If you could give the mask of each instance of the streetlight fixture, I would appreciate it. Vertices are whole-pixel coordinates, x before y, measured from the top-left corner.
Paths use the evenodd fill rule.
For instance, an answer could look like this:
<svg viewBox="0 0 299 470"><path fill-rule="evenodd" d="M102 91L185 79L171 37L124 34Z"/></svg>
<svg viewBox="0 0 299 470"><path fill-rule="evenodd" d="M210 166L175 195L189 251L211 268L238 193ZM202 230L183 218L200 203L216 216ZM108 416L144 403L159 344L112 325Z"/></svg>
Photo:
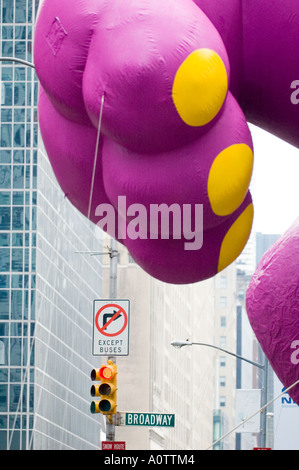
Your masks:
<svg viewBox="0 0 299 470"><path fill-rule="evenodd" d="M255 366L264 370L265 369L265 365L260 364L256 362L250 360L239 355L222 348L211 344L199 342L193 342L189 340L176 340L171 342L171 345L177 348L180 348L184 346L200 345L216 349L226 353L246 362L250 363L250 364Z"/></svg>
<svg viewBox="0 0 299 470"><path fill-rule="evenodd" d="M217 346L207 343L199 342L195 342L188 340L175 340L171 342L172 346L179 349L184 346L188 346L197 345L204 346L219 350L225 353L233 356L263 370L264 371L263 376L262 402L262 408L263 416L261 428L262 436L262 447L266 447L266 427L267 421L266 423L267 416L266 411L264 408L267 403L268 393L268 362L265 356L265 363L261 364L243 357L237 354Z"/></svg>

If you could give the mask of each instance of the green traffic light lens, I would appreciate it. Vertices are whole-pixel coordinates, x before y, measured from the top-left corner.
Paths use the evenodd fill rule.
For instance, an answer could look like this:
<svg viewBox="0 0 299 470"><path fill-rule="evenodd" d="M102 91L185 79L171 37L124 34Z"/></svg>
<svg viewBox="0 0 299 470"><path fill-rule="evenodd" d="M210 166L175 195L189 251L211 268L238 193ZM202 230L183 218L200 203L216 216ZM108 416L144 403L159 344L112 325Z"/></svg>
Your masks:
<svg viewBox="0 0 299 470"><path fill-rule="evenodd" d="M111 404L109 400L104 400L106 399L102 400L101 400L99 404L99 409L103 412L109 412L111 409Z"/></svg>
<svg viewBox="0 0 299 470"><path fill-rule="evenodd" d="M96 407L96 406L95 402L92 402L90 406L90 409L91 413L95 413Z"/></svg>

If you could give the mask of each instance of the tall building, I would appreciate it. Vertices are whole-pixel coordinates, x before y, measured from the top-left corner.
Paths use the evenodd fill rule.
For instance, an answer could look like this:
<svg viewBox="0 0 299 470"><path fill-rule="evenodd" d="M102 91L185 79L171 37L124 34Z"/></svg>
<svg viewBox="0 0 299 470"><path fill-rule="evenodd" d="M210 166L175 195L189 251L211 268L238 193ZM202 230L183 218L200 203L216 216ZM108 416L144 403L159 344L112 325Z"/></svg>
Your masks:
<svg viewBox="0 0 299 470"><path fill-rule="evenodd" d="M256 266L258 265L262 257L269 248L280 238L281 234L265 234L257 231L256 236Z"/></svg>
<svg viewBox="0 0 299 470"><path fill-rule="evenodd" d="M262 256L267 250L277 239L280 235L268 234L253 231L244 250L237 260L237 353L242 356L261 364L267 360L257 340L249 322L246 310L246 293L253 274ZM252 389L263 389L264 385L264 371L239 359L237 361L237 389L251 390ZM236 437L236 450L250 450L254 447L261 445L261 433L237 432ZM273 408L271 404L267 409L267 447L272 447L273 435L273 420L271 420ZM269 402L273 397L273 371L269 365L268 376L267 391ZM261 405L257 402L256 409Z"/></svg>
<svg viewBox="0 0 299 470"><path fill-rule="evenodd" d="M102 276L101 259L80 253L91 250L101 250L101 242L95 233L94 227L70 205L59 188L50 166L39 135L37 117L37 96L38 84L33 68L8 60L0 62L0 92L1 101L0 114L0 202L0 449L98 449L100 445L101 420L90 414L90 369L95 366L91 352L92 322L92 299L102 296ZM2 0L0 12L1 57L18 58L32 64L32 44L35 18L38 6L38 0Z"/></svg>
<svg viewBox="0 0 299 470"><path fill-rule="evenodd" d="M233 263L214 278L214 337L213 344L221 348L236 353L236 263ZM235 422L235 399L236 377L236 358L218 350L215 356L216 361L215 374L215 384L216 396L214 412L214 440L216 440L224 435L234 428ZM235 448L234 435L231 434L214 446L214 450L231 450Z"/></svg>
<svg viewBox="0 0 299 470"><path fill-rule="evenodd" d="M268 249L280 238L281 234L265 234L260 232L256 232L256 265L258 265L261 259ZM277 404L277 400L267 408L267 438L266 443L267 447L274 448L274 421L273 417L275 409L274 408ZM274 384L278 382L275 374L271 366L269 364L268 377L268 401L271 401L274 397ZM279 421L280 417L275 416L276 422L276 426ZM276 412L278 409L276 406Z"/></svg>
<svg viewBox="0 0 299 470"><path fill-rule="evenodd" d="M246 309L246 293L252 276L254 271L255 251L255 243L253 243L253 237L255 240L255 233L251 233L251 242L244 255L242 254L237 262L237 353L241 356L262 364L264 360L263 358L255 336L250 325ZM237 359L236 388L249 391L253 389L262 387L263 373L260 369L240 359ZM251 450L258 445L258 434L247 432L239 432L242 428L237 429L236 438L236 450ZM256 402L256 409L260 408L260 403Z"/></svg>

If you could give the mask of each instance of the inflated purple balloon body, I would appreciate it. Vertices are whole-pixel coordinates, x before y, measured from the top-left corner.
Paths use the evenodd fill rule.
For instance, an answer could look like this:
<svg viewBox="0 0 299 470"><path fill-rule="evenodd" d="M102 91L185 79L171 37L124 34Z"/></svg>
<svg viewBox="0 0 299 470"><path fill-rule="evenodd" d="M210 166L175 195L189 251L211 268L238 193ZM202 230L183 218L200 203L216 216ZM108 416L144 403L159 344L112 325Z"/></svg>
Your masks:
<svg viewBox="0 0 299 470"><path fill-rule="evenodd" d="M241 192L240 200L224 214L215 212L211 205L207 184L212 165L221 151L241 144L253 150L251 137L246 120L239 105L229 90L230 66L226 50L220 35L205 14L190 0L164 0L163 5L157 0L148 5L140 1L115 1L94 0L86 3L81 0L68 1L45 0L39 13L35 34L35 67L40 80L39 115L40 129L49 158L60 185L68 198L81 212L97 223L97 206L112 203L124 228L130 221L130 217L118 213L118 196L126 196L128 206L140 204L147 210L154 204L178 205L182 210L186 204L203 206L203 220L201 228L205 240L199 253L188 253L182 248L186 240L181 229L181 242L169 239L169 249L165 251L165 242L162 231L159 240L149 240L143 250L144 240L121 239L135 259L153 276L166 282L181 283L197 282L218 273L221 248L225 236L236 220L252 201L248 191L249 179ZM219 109L205 124L191 125L183 120L175 107L172 90L177 71L187 58L196 50L210 51L222 62L227 78L228 90ZM90 197L98 125L102 116L93 192ZM240 246L242 250L249 234L249 229ZM224 188L224 193L232 190Z"/></svg>
<svg viewBox="0 0 299 470"><path fill-rule="evenodd" d="M298 264L299 242L299 217L282 237L267 251L261 260L247 290L247 310L250 322L263 349L277 375L286 388L295 383L299 378L299 271ZM299 404L299 387L296 386L288 392L295 402Z"/></svg>

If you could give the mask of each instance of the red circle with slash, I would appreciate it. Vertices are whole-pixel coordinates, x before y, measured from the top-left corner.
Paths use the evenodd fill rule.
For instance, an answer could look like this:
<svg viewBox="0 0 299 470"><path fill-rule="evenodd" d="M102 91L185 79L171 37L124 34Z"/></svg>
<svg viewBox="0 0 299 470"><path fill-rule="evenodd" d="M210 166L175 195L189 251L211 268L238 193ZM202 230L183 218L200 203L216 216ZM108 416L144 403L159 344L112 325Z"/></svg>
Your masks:
<svg viewBox="0 0 299 470"><path fill-rule="evenodd" d="M128 319L127 314L123 307L120 306L116 304L107 304L103 306L98 310L98 311L95 318L95 323L96 327L100 333L106 336L113 337L113 336L117 336L122 333L125 329L128 323ZM108 333L104 331L120 314L124 314L124 324L120 330L114 333ZM112 308L117 309L117 310L109 320L104 324L102 328L100 327L98 322L100 316L102 312L108 308Z"/></svg>

